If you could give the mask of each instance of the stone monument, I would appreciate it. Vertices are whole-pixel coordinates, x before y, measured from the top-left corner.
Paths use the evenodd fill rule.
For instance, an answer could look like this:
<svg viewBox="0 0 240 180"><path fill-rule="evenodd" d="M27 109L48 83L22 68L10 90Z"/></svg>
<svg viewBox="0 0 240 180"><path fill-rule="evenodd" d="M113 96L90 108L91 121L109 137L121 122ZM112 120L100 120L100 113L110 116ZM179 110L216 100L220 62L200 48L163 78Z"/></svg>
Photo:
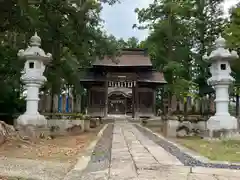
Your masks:
<svg viewBox="0 0 240 180"><path fill-rule="evenodd" d="M38 36L36 32L35 35L31 37L30 42L30 46L25 50L19 50L18 54L19 58L24 60L25 62L24 69L22 73L21 80L24 84L26 88L27 92L26 103L26 111L24 114L20 115L16 121L16 125L19 126L33 125L34 126L42 126L46 127L47 123L47 121L44 116L39 114L38 110L39 92L39 88L45 83L47 79L46 78L43 74L45 70L45 65L52 59L52 55L49 53L45 54L45 52L40 48L41 44L41 40L39 36Z"/></svg>
<svg viewBox="0 0 240 180"><path fill-rule="evenodd" d="M205 55L203 59L207 60L211 63L210 70L212 76L208 80L208 84L212 86L215 90L216 96L215 94L216 111L215 115L211 117L207 122L207 128L209 132L209 136L212 138L217 137L223 137L230 138L237 129L238 127L237 119L229 114L229 108L228 110L229 100L229 86L235 79L231 75L231 69L229 61L233 60L238 58L238 55L236 51L230 52L226 47L226 40L220 36L215 42L215 50L213 50L209 56Z"/></svg>

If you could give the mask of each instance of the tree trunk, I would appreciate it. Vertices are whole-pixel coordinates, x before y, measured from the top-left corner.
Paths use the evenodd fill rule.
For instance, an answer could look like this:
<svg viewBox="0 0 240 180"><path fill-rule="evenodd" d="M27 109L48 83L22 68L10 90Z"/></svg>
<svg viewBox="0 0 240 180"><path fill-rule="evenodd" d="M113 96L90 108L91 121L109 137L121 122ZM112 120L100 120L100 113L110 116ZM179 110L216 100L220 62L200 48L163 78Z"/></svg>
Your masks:
<svg viewBox="0 0 240 180"><path fill-rule="evenodd" d="M52 119L52 115L54 107L54 94L55 93L51 92L51 108L50 109L51 117Z"/></svg>
<svg viewBox="0 0 240 180"><path fill-rule="evenodd" d="M236 90L236 95L235 93L236 101L236 117L240 116L239 115L239 87L237 87Z"/></svg>

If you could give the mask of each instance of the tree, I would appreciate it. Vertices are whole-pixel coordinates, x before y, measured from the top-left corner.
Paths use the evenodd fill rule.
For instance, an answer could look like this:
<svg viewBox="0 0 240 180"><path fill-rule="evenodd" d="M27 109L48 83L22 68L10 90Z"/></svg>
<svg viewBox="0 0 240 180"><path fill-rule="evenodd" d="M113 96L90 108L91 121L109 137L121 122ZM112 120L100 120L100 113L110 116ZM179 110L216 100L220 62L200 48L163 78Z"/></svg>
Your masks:
<svg viewBox="0 0 240 180"><path fill-rule="evenodd" d="M135 28L144 29L148 28L151 32L149 36L144 44L149 50L151 58L156 69L164 72L165 78L168 82L167 89L169 93L169 106L171 106L171 96L174 94L180 97L185 96L197 85L201 87L206 85L206 80L209 74L208 71L208 64L203 61L202 57L205 53L210 51L216 35L220 33L225 24L223 17L221 19L222 11L220 4L223 0L190 0L186 1L168 0L155 0L148 8L136 9L140 26L134 25ZM148 25L141 25L143 23Z"/></svg>
<svg viewBox="0 0 240 180"><path fill-rule="evenodd" d="M7 79L1 84L5 87L0 98L3 106L9 101L3 98L5 95L10 98L9 93L20 91L20 72L23 66L17 59L16 55L18 50L26 47L30 37L37 31L42 39L42 47L45 51L53 54L53 60L46 70L46 74L48 82L43 89L45 92L49 92L53 95L58 94L61 90L64 78L64 83L73 86L76 93L80 93L81 89L79 85L80 74L79 67L88 67L97 56L102 56L106 54L116 53L111 40L101 29L101 23L100 14L102 7L102 3L107 3L111 4L117 2L116 0L108 0L96 1L82 0L84 1L74 0L69 1L63 0L44 0L40 1L16 0L5 0L0 2L0 16L1 25L0 38L1 42L0 46L1 66L0 79ZM5 68L10 65L15 68ZM1 108L2 112L7 112ZM13 99L19 99L17 97Z"/></svg>
<svg viewBox="0 0 240 180"><path fill-rule="evenodd" d="M191 12L194 18L193 23L193 40L194 44L193 48L196 53L194 53L194 62L195 76L194 81L199 85L201 93L207 93L213 90L207 85L206 80L210 76L208 68L208 64L202 58L206 52L210 52L212 49L213 43L217 36L221 33L223 33L225 22L223 18L223 10L221 4L224 0L200 0L194 2Z"/></svg>
<svg viewBox="0 0 240 180"><path fill-rule="evenodd" d="M139 46L139 40L135 37L131 37L127 40L126 45L128 48L138 48Z"/></svg>
<svg viewBox="0 0 240 180"><path fill-rule="evenodd" d="M182 7L182 2L176 1L171 1L163 0L161 1L156 1L152 4L150 4L149 8L140 10L136 9L137 14L138 12L138 18L140 23L144 23L149 22L147 26L143 27L140 26L139 28L149 28L151 31L151 33L147 40L145 44L148 48L155 67L157 69L165 72L165 77L168 83L169 94L175 94L179 96L188 89L190 81L190 77L189 70L191 66L191 61L190 57L191 53L191 42L188 37L190 36L188 26L188 22L184 22L183 20L185 13L185 7ZM176 86L181 88L175 88Z"/></svg>
<svg viewBox="0 0 240 180"><path fill-rule="evenodd" d="M117 49L121 50L119 49L130 48L140 48L140 44L138 39L135 37L131 37L126 40L126 41L122 38L118 39L118 41L115 37L111 37L111 38L115 43L113 44L116 44Z"/></svg>
<svg viewBox="0 0 240 180"><path fill-rule="evenodd" d="M228 45L230 48L236 50L240 55L240 35L239 31L240 25L240 4L237 4L236 6L231 9L230 14L231 12L230 19L230 20L227 27L226 26L225 32L228 44ZM236 81L235 84L235 93L234 91L236 102L236 114L238 117L239 113L239 95L240 91L239 87L240 81L240 68L239 59L233 62L232 61L232 65L233 75Z"/></svg>

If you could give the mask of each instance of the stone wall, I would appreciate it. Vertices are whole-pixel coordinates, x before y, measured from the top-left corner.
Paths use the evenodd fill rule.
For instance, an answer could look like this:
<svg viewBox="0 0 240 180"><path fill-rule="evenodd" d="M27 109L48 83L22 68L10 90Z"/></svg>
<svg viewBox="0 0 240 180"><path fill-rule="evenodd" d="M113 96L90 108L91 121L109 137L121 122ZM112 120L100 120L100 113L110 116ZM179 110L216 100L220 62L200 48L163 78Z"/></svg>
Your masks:
<svg viewBox="0 0 240 180"><path fill-rule="evenodd" d="M181 132L181 134L185 134L187 136L191 136L196 135L196 131L200 137L206 130L206 122L204 119L200 119L200 116L188 116L184 118L182 115L182 117L178 116L164 116L161 121L158 120L157 122L155 119L155 124L153 120L151 121L147 120L148 127L149 126L151 126L150 123L153 124L153 123L160 127L163 134L167 137L177 137Z"/></svg>
<svg viewBox="0 0 240 180"><path fill-rule="evenodd" d="M16 119L14 122L14 126L18 131L21 137L33 140L35 140L39 138L46 137L62 136L67 135L76 135L85 132L89 131L91 128L95 128L102 124L100 120L101 119L89 119L81 120L57 119L50 119L48 120L47 121L47 126L39 126L27 125L17 126L16 123Z"/></svg>
<svg viewBox="0 0 240 180"><path fill-rule="evenodd" d="M88 131L90 128L90 120L74 120L58 119L51 119L49 120L48 121L48 128L49 128L53 131L60 135L63 135L67 133L67 131L74 127L78 127L82 130L78 131L81 132Z"/></svg>
<svg viewBox="0 0 240 180"><path fill-rule="evenodd" d="M169 108L169 101L168 97L164 97L164 101L163 99L164 104L163 107L167 107L168 111L167 112L162 110L166 115L170 109L172 113L175 114L202 114L211 113L211 114L215 112L215 108L214 97L210 95L210 96L199 97L195 98L190 96L178 98L174 95L173 95L171 99L171 105Z"/></svg>

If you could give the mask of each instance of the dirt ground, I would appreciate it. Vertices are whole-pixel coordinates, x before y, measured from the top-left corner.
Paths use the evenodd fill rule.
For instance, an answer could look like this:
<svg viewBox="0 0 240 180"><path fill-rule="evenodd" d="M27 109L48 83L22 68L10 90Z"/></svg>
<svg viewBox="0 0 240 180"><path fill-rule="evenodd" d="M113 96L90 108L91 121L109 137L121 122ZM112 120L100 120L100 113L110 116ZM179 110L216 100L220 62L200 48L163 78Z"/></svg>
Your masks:
<svg viewBox="0 0 240 180"><path fill-rule="evenodd" d="M38 160L48 160L53 161L68 162L73 163L76 161L76 157L79 153L83 152L88 146L96 137L97 133L100 131L103 126L99 126L98 128L92 129L88 132L85 132L78 135L73 135L59 136L53 139L41 139L37 142L33 144L26 143L18 141L8 141L0 146L0 156L19 158L31 159ZM1 180L1 176L0 179Z"/></svg>

